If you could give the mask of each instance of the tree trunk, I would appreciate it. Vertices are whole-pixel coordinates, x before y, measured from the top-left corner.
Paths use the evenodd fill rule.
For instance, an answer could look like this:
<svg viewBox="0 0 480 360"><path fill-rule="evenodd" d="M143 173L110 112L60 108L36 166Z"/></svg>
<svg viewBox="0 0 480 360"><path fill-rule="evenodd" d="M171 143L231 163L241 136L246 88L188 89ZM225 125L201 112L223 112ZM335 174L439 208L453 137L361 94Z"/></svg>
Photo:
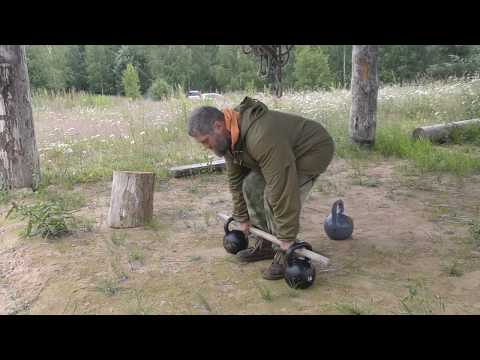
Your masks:
<svg viewBox="0 0 480 360"><path fill-rule="evenodd" d="M30 87L26 62L25 45L0 45L0 189L24 188L29 187L36 189L40 180L40 168L32 114Z"/></svg>
<svg viewBox="0 0 480 360"><path fill-rule="evenodd" d="M350 116L350 127L349 132L351 141L358 144L365 144L371 146L375 143L378 85L377 68L377 61L378 45L354 45L352 53L352 76L351 84L352 104Z"/></svg>
<svg viewBox="0 0 480 360"><path fill-rule="evenodd" d="M427 138L433 142L444 142L448 140L451 134L454 129L464 129L472 126L476 126L480 127L480 119L470 119L472 120L467 120L449 123L443 124L438 124L429 126L419 127L415 129L412 133L412 137L415 139L422 138Z"/></svg>
<svg viewBox="0 0 480 360"><path fill-rule="evenodd" d="M128 228L142 226L152 219L153 209L154 181L155 177L154 173L144 172L136 172L114 171L113 176L110 207L108 217L109 226L113 228Z"/></svg>
<svg viewBox="0 0 480 360"><path fill-rule="evenodd" d="M344 90L346 87L346 45L343 45L343 85L342 83Z"/></svg>

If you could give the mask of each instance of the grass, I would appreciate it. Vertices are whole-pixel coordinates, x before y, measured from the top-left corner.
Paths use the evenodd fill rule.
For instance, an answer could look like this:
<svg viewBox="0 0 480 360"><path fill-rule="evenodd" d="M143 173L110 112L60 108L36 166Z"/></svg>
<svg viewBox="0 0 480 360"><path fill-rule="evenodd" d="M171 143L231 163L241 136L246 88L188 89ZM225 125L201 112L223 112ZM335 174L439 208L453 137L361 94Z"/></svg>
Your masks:
<svg viewBox="0 0 480 360"><path fill-rule="evenodd" d="M125 232L121 232L113 231L111 234L111 242L117 246L121 246L125 244L127 238L127 234Z"/></svg>
<svg viewBox="0 0 480 360"><path fill-rule="evenodd" d="M361 307L358 303L354 302L352 303L340 303L336 305L337 310L341 313L347 315L365 315L369 314L369 312Z"/></svg>
<svg viewBox="0 0 480 360"><path fill-rule="evenodd" d="M273 297L271 291L268 287L263 285L258 282L255 282L255 285L262 299L268 302L272 302L273 301Z"/></svg>
<svg viewBox="0 0 480 360"><path fill-rule="evenodd" d="M129 251L128 256L128 260L130 263L134 262L138 262L142 264L144 263L145 257L144 253L143 252L140 248L136 247L135 247Z"/></svg>
<svg viewBox="0 0 480 360"><path fill-rule="evenodd" d="M118 97L66 92L56 93L38 92L33 95L34 115L37 121L43 185L61 184L67 187L82 183L111 180L113 170L153 171L160 182L168 177L168 168L177 165L211 160L211 154L194 142L186 133L186 120L192 108L204 102L193 102L180 95L160 102L141 99L132 102ZM414 140L409 136L414 128L425 125L467 119L480 116L480 101L476 101L480 93L480 79L472 79L404 86L390 86L379 89L376 142L372 150L353 145L348 140L348 123L351 99L347 90L335 90L328 92L287 93L280 100L263 93L254 95L273 109L294 112L322 123L335 139L337 156L341 158L371 160L391 157L410 160L422 172L442 172L460 175L480 172L480 129L474 127L454 132L450 144L436 145L424 140ZM53 131L48 125L52 116L56 118L80 117L76 123L91 127L100 123L105 126L94 135L85 135L77 136L69 132ZM242 93L226 94L226 102L217 106L233 106L242 99ZM198 184L192 180L189 191L194 194L199 192Z"/></svg>
<svg viewBox="0 0 480 360"><path fill-rule="evenodd" d="M382 183L377 178L369 177L368 176L365 180L363 177L356 177L352 182L353 185L356 185L368 187L377 187Z"/></svg>
<svg viewBox="0 0 480 360"><path fill-rule="evenodd" d="M0 190L0 205L8 204L12 198L12 196L10 192L6 190Z"/></svg>
<svg viewBox="0 0 480 360"><path fill-rule="evenodd" d="M199 299L200 303L208 312L212 312L212 309L206 298L200 293L197 293L197 298Z"/></svg>
<svg viewBox="0 0 480 360"><path fill-rule="evenodd" d="M399 300L404 314L413 315L427 315L437 313L445 313L445 304L444 299L440 296L431 294L426 286L424 281L420 279L409 279L409 284L406 286L408 290L408 295Z"/></svg>
<svg viewBox="0 0 480 360"><path fill-rule="evenodd" d="M478 246L480 246L480 220L476 220L478 221L474 221L470 228L470 232L475 245Z"/></svg>
<svg viewBox="0 0 480 360"><path fill-rule="evenodd" d="M448 265L445 269L446 272L448 276L453 277L459 277L463 275L463 271L462 270L458 268L458 263L459 262L455 261L450 265Z"/></svg>
<svg viewBox="0 0 480 360"><path fill-rule="evenodd" d="M152 305L147 305L145 304L143 291L140 291L136 289L133 289L135 302L134 308L132 309L131 313L135 315L149 315L153 314L154 309Z"/></svg>
<svg viewBox="0 0 480 360"><path fill-rule="evenodd" d="M21 237L33 237L39 235L44 238L53 239L69 233L73 226L74 220L71 211L66 210L62 205L62 204L51 201L44 202L39 202L32 204L18 204L14 203L6 216L7 218L12 214L19 216L21 220L26 220L27 224L21 233Z"/></svg>
<svg viewBox="0 0 480 360"><path fill-rule="evenodd" d="M118 285L116 281L109 279L105 279L100 281L96 288L96 290L110 297L113 296L119 292L121 288Z"/></svg>
<svg viewBox="0 0 480 360"><path fill-rule="evenodd" d="M151 217L153 218L146 222L145 221L144 227L145 229L150 230L156 232L167 229L166 228L166 226L156 218L155 217Z"/></svg>

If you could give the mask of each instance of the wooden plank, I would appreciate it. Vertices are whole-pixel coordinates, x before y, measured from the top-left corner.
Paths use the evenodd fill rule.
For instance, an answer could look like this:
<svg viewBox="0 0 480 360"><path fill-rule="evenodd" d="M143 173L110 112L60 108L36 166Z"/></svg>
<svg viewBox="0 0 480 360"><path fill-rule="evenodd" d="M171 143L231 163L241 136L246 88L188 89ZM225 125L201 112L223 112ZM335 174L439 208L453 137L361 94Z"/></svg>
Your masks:
<svg viewBox="0 0 480 360"><path fill-rule="evenodd" d="M197 163L193 164L174 167L170 168L169 171L170 176L177 178L182 177L189 176L206 172L221 171L225 168L225 159L219 159L210 162L202 163Z"/></svg>

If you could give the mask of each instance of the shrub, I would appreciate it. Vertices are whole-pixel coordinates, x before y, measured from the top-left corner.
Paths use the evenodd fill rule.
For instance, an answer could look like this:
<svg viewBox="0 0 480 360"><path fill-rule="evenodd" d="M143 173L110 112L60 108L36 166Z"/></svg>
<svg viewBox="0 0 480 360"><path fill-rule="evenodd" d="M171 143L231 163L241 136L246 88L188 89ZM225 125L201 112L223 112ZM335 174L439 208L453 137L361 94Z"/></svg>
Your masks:
<svg viewBox="0 0 480 360"><path fill-rule="evenodd" d="M32 237L37 235L41 235L44 238L58 237L69 232L69 225L73 220L72 211L67 211L59 203L48 201L29 205L19 205L14 203L7 215L7 219L13 211L21 216L21 220L28 220L27 226L22 233L22 237Z"/></svg>
<svg viewBox="0 0 480 360"><path fill-rule="evenodd" d="M172 93L173 89L172 88L165 80L161 78L157 78L152 84L149 90L149 94L152 99L156 100L160 100L169 97Z"/></svg>

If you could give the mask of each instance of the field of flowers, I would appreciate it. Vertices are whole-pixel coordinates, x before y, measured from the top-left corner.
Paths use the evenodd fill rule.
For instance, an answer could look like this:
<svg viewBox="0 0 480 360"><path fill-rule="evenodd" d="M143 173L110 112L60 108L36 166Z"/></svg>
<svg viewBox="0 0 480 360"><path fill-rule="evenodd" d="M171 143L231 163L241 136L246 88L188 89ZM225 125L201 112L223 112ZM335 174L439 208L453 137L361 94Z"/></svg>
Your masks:
<svg viewBox="0 0 480 360"><path fill-rule="evenodd" d="M297 113L320 122L332 133L337 144L337 157L348 158L358 156L366 157L378 155L412 159L423 170L454 172L459 175L480 170L476 159L478 147L467 144L453 148L434 147L427 142L412 142L409 137L412 130L418 126L480 117L480 78L404 86L391 86L380 88L378 100L377 139L373 153L366 153L348 143L348 126L350 106L350 96L348 90L337 90L325 92L286 93L280 100L264 93L252 94L237 93L227 94L222 100L197 101L189 100L180 94L165 101L157 102L146 100L131 101L125 98L100 96L78 93L51 94L39 92L33 95L34 115L44 183L68 182L78 183L109 179L114 169L153 171L161 178L166 176L168 167L183 164L209 160L210 155L190 140L185 131L186 119L192 108L201 104L212 104L221 108L235 106L247 95L257 98L273 109Z"/></svg>

